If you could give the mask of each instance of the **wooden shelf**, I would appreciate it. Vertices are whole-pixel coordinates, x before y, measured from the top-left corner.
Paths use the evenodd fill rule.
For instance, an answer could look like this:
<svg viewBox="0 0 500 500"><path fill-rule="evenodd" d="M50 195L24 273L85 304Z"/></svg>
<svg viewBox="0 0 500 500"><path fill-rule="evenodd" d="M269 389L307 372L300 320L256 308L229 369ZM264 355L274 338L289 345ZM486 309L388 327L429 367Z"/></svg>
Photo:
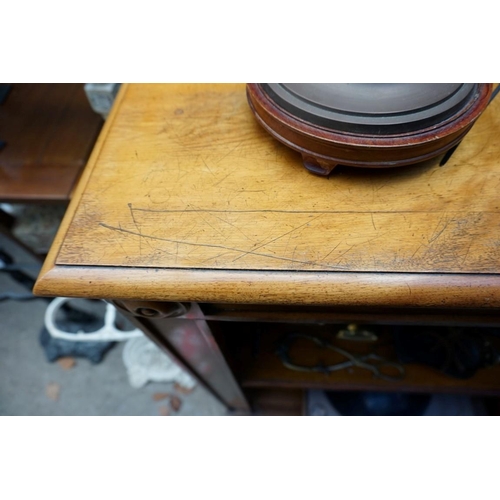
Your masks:
<svg viewBox="0 0 500 500"><path fill-rule="evenodd" d="M307 414L305 392L306 391L294 389L286 390L264 388L248 389L246 394L254 416L302 416Z"/></svg>
<svg viewBox="0 0 500 500"><path fill-rule="evenodd" d="M328 374L301 372L287 369L276 354L276 348L280 341L287 333L305 331L327 336L337 329L330 326L271 324L240 324L234 325L219 325L225 330L227 357L233 359L232 366L243 388L268 388L346 390L364 390L432 393L455 393L475 395L500 395L500 366L493 367L479 370L471 379L462 380L453 378L427 366L412 364L405 365L406 373L401 381L388 381L373 377L369 371L361 368L351 368ZM300 341L291 352L294 358L304 364L315 364L318 359L318 350L310 343ZM322 362L333 363L346 360L336 353L321 355ZM395 358L393 347L389 345L378 350L381 355ZM338 346L351 350L367 348L351 341ZM380 329L382 342L386 342L389 336Z"/></svg>

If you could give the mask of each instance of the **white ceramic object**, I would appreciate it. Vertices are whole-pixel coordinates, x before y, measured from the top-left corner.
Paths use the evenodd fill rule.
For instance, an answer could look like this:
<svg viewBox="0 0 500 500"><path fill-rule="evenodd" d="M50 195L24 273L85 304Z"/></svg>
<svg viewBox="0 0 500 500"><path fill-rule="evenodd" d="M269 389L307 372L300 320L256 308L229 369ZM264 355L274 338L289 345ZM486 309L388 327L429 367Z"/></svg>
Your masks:
<svg viewBox="0 0 500 500"><path fill-rule="evenodd" d="M150 381L155 382L175 382L186 389L191 391L196 385L196 381L172 360L152 342L146 336L135 338L127 341L123 351L123 360L128 372L129 382L133 388L138 388L142 387Z"/></svg>

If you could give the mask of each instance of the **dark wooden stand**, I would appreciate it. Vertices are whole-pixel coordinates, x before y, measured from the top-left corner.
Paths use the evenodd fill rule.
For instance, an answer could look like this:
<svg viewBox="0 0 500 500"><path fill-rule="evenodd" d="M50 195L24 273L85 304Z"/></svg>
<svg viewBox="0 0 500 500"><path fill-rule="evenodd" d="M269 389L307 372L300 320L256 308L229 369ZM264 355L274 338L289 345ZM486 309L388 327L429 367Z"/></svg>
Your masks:
<svg viewBox="0 0 500 500"><path fill-rule="evenodd" d="M425 161L443 154L461 142L476 120L487 106L491 92L491 84L479 84L478 94L466 105L462 113L456 117L447 119L440 124L413 132L379 136L371 134L345 133L339 130L334 131L297 118L280 107L267 95L260 84L252 83L247 85L247 95L249 104L256 118L266 131L281 142L299 152L302 156L304 166L313 174L328 176L337 165L346 165L367 168L393 168Z"/></svg>

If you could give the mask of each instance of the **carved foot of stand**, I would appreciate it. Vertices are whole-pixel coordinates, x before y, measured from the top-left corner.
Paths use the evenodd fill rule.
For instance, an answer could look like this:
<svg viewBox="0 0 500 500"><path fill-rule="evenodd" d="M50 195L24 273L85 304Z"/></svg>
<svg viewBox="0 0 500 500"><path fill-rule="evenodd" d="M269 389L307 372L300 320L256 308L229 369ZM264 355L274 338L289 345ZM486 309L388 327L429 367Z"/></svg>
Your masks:
<svg viewBox="0 0 500 500"><path fill-rule="evenodd" d="M303 155L302 157L304 166L308 171L314 174L322 176L328 176L337 165L336 163L332 163L326 160L322 160L311 156Z"/></svg>

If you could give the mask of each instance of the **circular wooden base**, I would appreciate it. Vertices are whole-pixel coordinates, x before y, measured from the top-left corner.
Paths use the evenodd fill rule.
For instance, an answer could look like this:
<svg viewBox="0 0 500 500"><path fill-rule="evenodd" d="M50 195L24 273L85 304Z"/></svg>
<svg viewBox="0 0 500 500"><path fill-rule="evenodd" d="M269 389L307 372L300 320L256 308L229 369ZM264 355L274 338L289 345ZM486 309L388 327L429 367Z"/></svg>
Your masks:
<svg viewBox="0 0 500 500"><path fill-rule="evenodd" d="M276 104L263 89L261 84L247 84L247 95L250 106L258 121L271 135L284 144L301 153L305 167L314 174L327 176L338 165L371 168L382 168L397 167L417 163L441 155L460 142L486 107L492 90L492 84L477 84L477 90L458 112L441 123L428 128L409 133L382 135L357 134L328 129L297 118Z"/></svg>

